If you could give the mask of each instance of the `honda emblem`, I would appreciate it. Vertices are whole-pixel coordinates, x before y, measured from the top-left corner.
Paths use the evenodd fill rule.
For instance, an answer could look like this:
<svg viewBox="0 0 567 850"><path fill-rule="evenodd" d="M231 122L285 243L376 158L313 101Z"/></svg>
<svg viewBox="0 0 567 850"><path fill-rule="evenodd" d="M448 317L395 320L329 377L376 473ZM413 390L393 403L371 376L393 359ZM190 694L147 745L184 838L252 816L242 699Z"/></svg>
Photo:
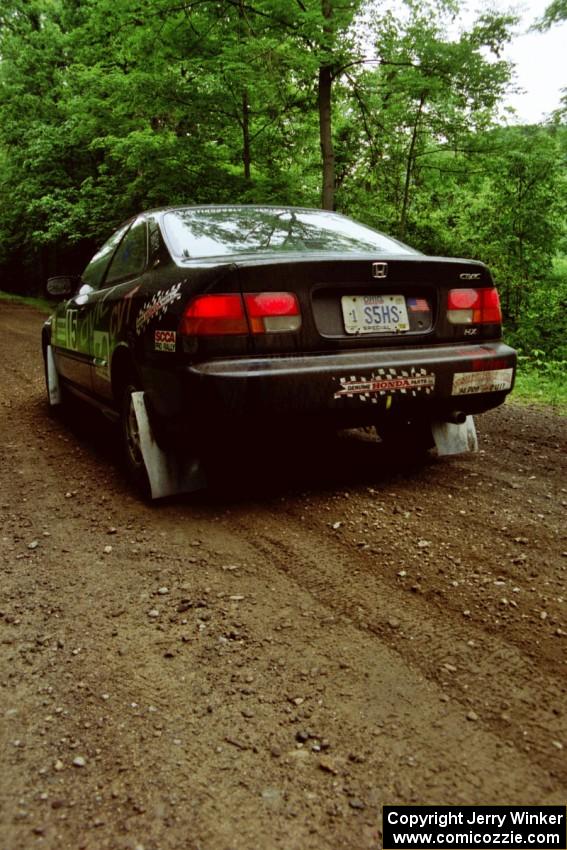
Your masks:
<svg viewBox="0 0 567 850"><path fill-rule="evenodd" d="M388 264L385 262L376 262L372 264L372 277L379 279L383 279L387 277L388 268Z"/></svg>

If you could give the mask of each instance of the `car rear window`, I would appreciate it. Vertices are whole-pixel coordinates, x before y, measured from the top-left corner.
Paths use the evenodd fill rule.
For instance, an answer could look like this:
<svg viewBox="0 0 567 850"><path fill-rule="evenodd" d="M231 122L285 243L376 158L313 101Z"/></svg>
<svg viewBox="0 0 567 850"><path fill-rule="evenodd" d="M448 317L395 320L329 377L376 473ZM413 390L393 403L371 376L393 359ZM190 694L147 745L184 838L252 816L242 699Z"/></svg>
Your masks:
<svg viewBox="0 0 567 850"><path fill-rule="evenodd" d="M253 208L219 207L203 209L194 208L169 211L164 216L164 230L173 254L178 259L203 258L245 253L317 252L321 251L334 253L357 252L408 254L418 253L409 247L379 232L337 214L323 211L282 208Z"/></svg>

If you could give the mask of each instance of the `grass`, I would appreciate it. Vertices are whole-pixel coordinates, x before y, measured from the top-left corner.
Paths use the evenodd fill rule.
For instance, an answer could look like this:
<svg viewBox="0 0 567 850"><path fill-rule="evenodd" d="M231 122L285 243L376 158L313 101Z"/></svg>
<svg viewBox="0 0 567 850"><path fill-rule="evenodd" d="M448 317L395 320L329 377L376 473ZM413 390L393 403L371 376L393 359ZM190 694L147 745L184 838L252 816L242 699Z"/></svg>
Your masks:
<svg viewBox="0 0 567 850"><path fill-rule="evenodd" d="M563 361L554 361L543 363L538 366L524 364L520 361L514 390L511 397L511 401L523 404L546 406L550 406L563 415L567 415L567 363Z"/></svg>
<svg viewBox="0 0 567 850"><path fill-rule="evenodd" d="M49 314L53 311L53 302L51 302L47 299L34 297L22 296L16 294L0 291L0 302L3 301L14 303L21 303L33 307L41 312Z"/></svg>
<svg viewBox="0 0 567 850"><path fill-rule="evenodd" d="M539 283L539 290L535 291L515 335L509 341L518 351L518 370L515 387L511 400L525 404L550 406L563 415L567 414L567 365L565 335L560 329L564 327L565 299L567 295L567 256L562 255L555 258L552 270L547 280Z"/></svg>

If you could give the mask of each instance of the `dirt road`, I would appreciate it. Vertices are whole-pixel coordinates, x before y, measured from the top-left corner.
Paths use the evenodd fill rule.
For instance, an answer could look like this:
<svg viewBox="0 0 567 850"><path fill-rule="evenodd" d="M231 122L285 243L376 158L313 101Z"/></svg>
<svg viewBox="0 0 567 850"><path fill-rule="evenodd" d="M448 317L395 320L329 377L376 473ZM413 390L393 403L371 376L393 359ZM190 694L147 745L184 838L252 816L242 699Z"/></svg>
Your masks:
<svg viewBox="0 0 567 850"><path fill-rule="evenodd" d="M385 803L565 803L567 784L567 660L566 419L512 405L478 419L481 454L401 471L376 442L352 434L306 447L285 446L226 472L227 487L154 506L142 505L126 486L112 447L112 429L94 416L75 428L47 416L39 347L40 315L29 308L0 304L0 718L1 850L38 848L180 850L358 849L379 847L380 807Z"/></svg>

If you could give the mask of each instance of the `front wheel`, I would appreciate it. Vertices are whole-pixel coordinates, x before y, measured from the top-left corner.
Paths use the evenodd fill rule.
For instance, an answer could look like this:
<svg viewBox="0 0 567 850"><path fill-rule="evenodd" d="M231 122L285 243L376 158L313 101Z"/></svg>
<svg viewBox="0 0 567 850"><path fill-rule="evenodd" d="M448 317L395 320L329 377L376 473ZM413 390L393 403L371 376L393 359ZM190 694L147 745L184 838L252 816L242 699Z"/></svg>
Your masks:
<svg viewBox="0 0 567 850"><path fill-rule="evenodd" d="M48 344L43 347L44 372L47 404L48 412L50 416L55 417L61 414L64 410L67 400L67 390L62 384L58 374L50 345Z"/></svg>

